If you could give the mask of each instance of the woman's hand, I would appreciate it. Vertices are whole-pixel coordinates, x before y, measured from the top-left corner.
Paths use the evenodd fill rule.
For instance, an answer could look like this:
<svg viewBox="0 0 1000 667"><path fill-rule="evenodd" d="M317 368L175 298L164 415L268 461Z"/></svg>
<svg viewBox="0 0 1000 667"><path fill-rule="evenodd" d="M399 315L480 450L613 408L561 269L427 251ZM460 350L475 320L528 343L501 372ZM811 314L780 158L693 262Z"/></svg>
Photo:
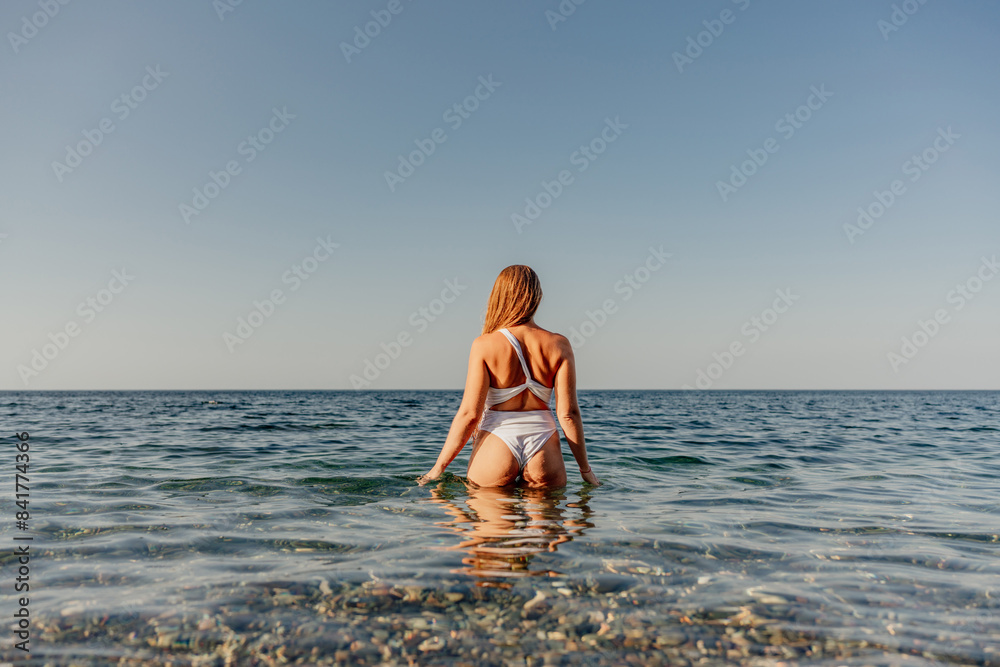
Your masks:
<svg viewBox="0 0 1000 667"><path fill-rule="evenodd" d="M591 469L585 472L581 471L581 475L584 481L590 484L597 486L601 485L601 483Z"/></svg>
<svg viewBox="0 0 1000 667"><path fill-rule="evenodd" d="M428 473L418 478L418 484L422 486L426 484L439 478L444 471L439 471L436 467L431 469Z"/></svg>

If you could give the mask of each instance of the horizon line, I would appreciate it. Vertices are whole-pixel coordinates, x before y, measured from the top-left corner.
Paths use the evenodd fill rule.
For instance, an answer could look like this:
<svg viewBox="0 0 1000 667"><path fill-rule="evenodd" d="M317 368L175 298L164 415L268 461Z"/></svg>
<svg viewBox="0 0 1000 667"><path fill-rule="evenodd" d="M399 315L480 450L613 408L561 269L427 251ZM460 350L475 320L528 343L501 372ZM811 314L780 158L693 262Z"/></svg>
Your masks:
<svg viewBox="0 0 1000 667"><path fill-rule="evenodd" d="M600 391L641 392L711 393L728 392L950 392L1000 392L1000 388L989 389L977 388L867 388L842 389L818 388L800 389L786 388L734 388L730 389L716 388L702 389L660 388L586 388L576 390L582 392ZM28 389L0 389L0 393L88 392L264 392L268 391L299 392L338 392L349 393L402 392L464 392L463 388L449 389L436 389L424 388L418 389L396 388L375 389L331 388L310 389L300 388L253 388L231 389L157 389L153 388L135 389Z"/></svg>

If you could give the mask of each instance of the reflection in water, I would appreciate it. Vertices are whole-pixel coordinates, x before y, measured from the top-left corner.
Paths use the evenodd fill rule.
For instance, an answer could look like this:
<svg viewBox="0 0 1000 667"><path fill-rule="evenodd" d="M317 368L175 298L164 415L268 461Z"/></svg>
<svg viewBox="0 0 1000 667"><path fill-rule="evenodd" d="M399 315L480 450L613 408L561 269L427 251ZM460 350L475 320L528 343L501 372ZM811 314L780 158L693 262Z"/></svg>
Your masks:
<svg viewBox="0 0 1000 667"><path fill-rule="evenodd" d="M588 505L590 495L585 489L578 492L576 501L567 502L565 489L536 489L519 487L485 488L466 483L468 495L462 498L443 485L432 489L431 502L441 504L453 520L441 524L457 532L463 540L451 549L462 549L469 555L461 561L466 566L453 572L478 577L477 586L510 588L512 584L503 579L514 577L537 576L561 576L559 572L552 570L531 570L530 564L534 555L543 552L556 552L558 545L584 534L584 528L594 527L589 521L592 513Z"/></svg>

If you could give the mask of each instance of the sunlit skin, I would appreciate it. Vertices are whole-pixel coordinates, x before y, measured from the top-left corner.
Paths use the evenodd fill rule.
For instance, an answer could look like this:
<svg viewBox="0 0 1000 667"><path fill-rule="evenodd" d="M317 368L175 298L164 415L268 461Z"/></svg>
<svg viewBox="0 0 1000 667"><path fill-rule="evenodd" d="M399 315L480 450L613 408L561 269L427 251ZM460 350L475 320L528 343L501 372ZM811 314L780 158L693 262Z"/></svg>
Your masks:
<svg viewBox="0 0 1000 667"><path fill-rule="evenodd" d="M567 338L538 327L532 317L524 324L506 327L521 343L533 378L547 387L554 387L556 415L584 481L595 485L600 484L588 461L576 388L576 369L572 348ZM462 401L434 467L418 481L423 484L438 478L458 455L475 431L484 410L487 393L491 385L498 388L516 386L526 380L513 348L500 331L479 336L472 344L466 383ZM518 479L518 463L502 439L488 432L479 432L475 438L467 472L467 481L482 487L509 486ZM568 482L558 431L526 465L522 476L524 485L534 488L561 487ZM492 410L513 411L545 410L547 406L530 391L525 391L509 400L494 406Z"/></svg>

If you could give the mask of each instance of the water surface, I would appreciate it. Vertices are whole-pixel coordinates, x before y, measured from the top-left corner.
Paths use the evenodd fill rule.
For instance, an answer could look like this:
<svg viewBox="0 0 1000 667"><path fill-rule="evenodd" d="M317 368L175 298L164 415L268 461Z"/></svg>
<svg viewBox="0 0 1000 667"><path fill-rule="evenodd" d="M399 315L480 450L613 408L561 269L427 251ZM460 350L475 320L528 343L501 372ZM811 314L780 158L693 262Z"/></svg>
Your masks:
<svg viewBox="0 0 1000 667"><path fill-rule="evenodd" d="M1000 664L1000 464L1000 392L581 392L581 404L592 465L604 486L586 487L571 466L569 486L555 491L470 489L463 481L466 450L440 483L419 487L414 479L432 466L459 401L459 392L12 392L0 393L0 420L8 433L31 432L32 658L38 664L107 664L126 657L138 664L285 664L619 664L777 664ZM9 520L0 523L5 572L13 572L13 493L14 439L7 437L8 463L0 503ZM3 608L14 609L10 586L4 585ZM20 658L7 640L2 657Z"/></svg>

